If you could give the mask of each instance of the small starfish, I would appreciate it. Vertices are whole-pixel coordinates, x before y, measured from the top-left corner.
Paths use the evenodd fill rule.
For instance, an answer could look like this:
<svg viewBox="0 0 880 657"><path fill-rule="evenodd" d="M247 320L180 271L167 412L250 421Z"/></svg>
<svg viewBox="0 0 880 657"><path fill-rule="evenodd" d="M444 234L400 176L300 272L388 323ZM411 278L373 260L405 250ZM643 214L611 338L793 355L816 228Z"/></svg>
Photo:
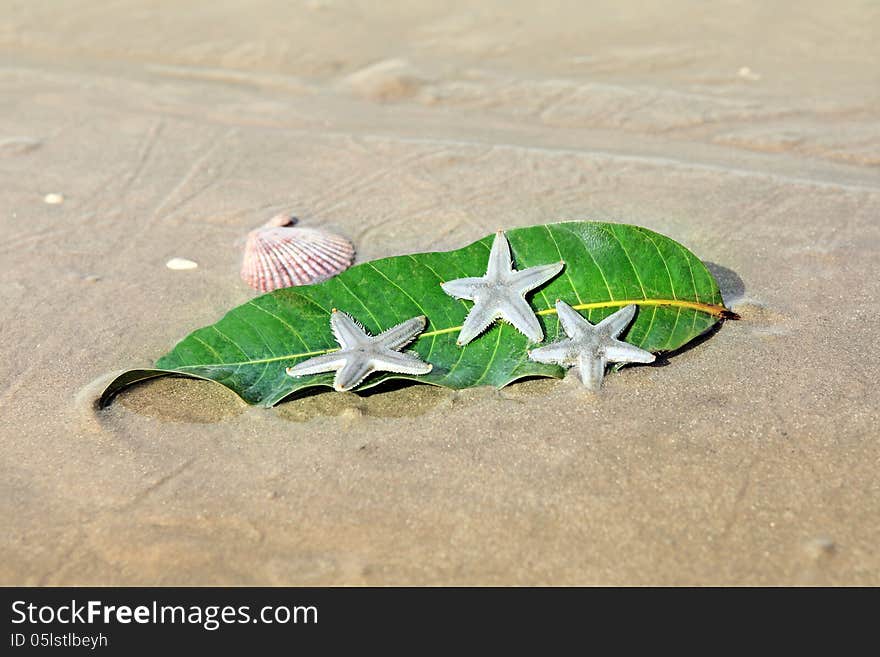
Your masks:
<svg viewBox="0 0 880 657"><path fill-rule="evenodd" d="M340 350L312 358L286 369L287 374L294 377L331 371L336 371L333 386L336 391L345 391L354 388L370 374L376 371L385 371L403 374L425 374L431 371L432 365L421 360L412 352L398 352L424 330L426 319L423 315L414 317L383 332L375 337L371 335L349 315L333 308L330 323L336 340L340 346Z"/></svg>
<svg viewBox="0 0 880 657"><path fill-rule="evenodd" d="M601 387L607 363L653 362L655 358L654 354L630 344L616 339L632 320L636 311L636 305L632 304L622 308L604 319L598 325L593 325L570 306L561 300L557 300L555 306L563 328L568 338L528 352L529 358L536 362L560 365L564 367L577 366L583 385L595 391Z"/></svg>
<svg viewBox="0 0 880 657"><path fill-rule="evenodd" d="M463 323L457 342L460 347L467 344L489 327L495 320L501 318L507 321L532 342L542 342L543 331L534 311L525 299L525 294L549 280L561 271L565 263L560 262L532 267L519 271L513 269L509 244L503 232L499 230L491 247L486 274L482 277L474 277L458 279L440 284L446 293L460 299L474 300L474 304Z"/></svg>

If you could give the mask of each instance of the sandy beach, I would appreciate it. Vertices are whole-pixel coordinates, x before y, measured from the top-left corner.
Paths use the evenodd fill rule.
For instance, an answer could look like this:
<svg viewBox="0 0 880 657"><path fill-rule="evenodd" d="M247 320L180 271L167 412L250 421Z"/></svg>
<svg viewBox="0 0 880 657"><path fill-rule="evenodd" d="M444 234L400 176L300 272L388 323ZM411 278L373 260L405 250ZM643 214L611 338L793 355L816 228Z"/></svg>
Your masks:
<svg viewBox="0 0 880 657"><path fill-rule="evenodd" d="M861 1L785 3L739 2L580 2L382 3L274 0L176 3L0 1L0 395L0 585L880 585L880 367L876 353L877 260L880 243L880 4ZM576 380L529 380L503 388L448 389L396 384L358 393L311 392L270 409L249 407L218 384L169 377L133 386L100 412L94 402L115 373L152 364L189 333L257 295L238 278L244 235L280 211L352 239L360 262L393 255L459 248L498 229L580 219L642 225L679 241L711 266L729 306L743 317L668 358L608 375L600 395L586 393ZM195 261L195 270L171 270L164 264L174 256Z"/></svg>

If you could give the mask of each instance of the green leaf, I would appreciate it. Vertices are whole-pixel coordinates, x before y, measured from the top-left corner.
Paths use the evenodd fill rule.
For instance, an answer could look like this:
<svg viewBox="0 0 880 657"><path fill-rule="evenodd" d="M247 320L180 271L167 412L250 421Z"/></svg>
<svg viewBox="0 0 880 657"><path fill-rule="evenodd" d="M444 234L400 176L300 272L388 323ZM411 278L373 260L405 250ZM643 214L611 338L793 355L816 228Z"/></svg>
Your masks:
<svg viewBox="0 0 880 657"><path fill-rule="evenodd" d="M333 372L296 378L287 375L285 369L308 358L337 349L329 324L330 311L335 307L358 319L373 335L416 315L427 316L427 328L410 347L434 367L430 374L415 376L376 373L358 387L363 390L389 379L410 379L452 388L491 385L501 387L517 379L532 376L563 377L564 369L527 360L527 339L509 325L499 322L462 349L456 345L456 336L472 303L451 298L442 291L439 283L458 278L484 275L493 234L460 250L391 257L360 264L320 284L276 290L231 310L217 323L194 331L156 363L156 370L130 370L109 384L100 401L105 405L121 388L146 378L174 374L216 381L236 392L248 403L271 406L304 387L332 386ZM595 323L624 305L639 304L639 313L622 339L653 352L675 350L733 314L725 308L716 281L699 259L677 242L649 230L631 225L591 222L572 222L513 229L506 232L517 269L563 260L566 264L561 274L528 296L544 327L545 343L564 337L555 314L554 301L561 298Z"/></svg>

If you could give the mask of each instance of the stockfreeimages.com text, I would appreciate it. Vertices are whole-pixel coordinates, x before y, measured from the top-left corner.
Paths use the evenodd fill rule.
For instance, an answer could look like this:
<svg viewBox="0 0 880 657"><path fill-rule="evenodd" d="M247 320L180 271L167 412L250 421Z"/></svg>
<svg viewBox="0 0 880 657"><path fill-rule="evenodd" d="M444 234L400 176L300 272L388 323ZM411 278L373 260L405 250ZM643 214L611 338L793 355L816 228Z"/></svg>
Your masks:
<svg viewBox="0 0 880 657"><path fill-rule="evenodd" d="M53 623L70 624L118 623L123 624L137 623L142 624L189 624L200 625L211 632L226 624L260 623L269 624L316 624L318 620L318 611L316 606L265 606L254 612L249 605L237 606L205 605L165 605L154 601L148 605L129 606L125 605L106 605L102 601L92 600L81 603L73 600L68 604L54 605L38 605L19 600L12 603L12 624L49 624Z"/></svg>

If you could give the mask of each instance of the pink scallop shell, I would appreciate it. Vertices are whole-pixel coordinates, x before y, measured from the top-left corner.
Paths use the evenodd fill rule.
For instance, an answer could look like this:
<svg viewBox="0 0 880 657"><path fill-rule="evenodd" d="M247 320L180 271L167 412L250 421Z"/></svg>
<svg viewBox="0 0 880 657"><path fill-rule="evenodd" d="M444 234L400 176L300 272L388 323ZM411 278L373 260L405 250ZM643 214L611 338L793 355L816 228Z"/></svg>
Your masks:
<svg viewBox="0 0 880 657"><path fill-rule="evenodd" d="M280 215L271 220L263 227L253 231L248 236L241 271L242 279L252 287L261 292L267 292L281 288L316 283L327 279L347 269L353 262L354 248L350 241L340 236L318 229L291 226L292 218L282 222Z"/></svg>

